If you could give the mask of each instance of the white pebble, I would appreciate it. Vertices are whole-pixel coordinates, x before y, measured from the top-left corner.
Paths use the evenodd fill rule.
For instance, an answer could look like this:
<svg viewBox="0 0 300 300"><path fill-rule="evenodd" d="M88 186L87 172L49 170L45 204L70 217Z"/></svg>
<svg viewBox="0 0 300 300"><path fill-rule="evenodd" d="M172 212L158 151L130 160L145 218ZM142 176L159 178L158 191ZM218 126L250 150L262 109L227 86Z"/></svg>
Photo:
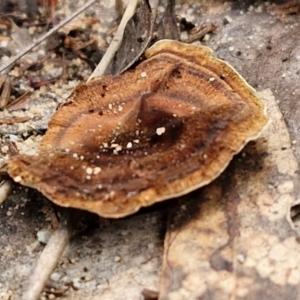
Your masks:
<svg viewBox="0 0 300 300"><path fill-rule="evenodd" d="M59 272L55 272L50 275L50 279L57 282L58 281L60 280L63 274Z"/></svg>
<svg viewBox="0 0 300 300"><path fill-rule="evenodd" d="M116 262L120 262L121 261L121 257L119 256L115 256L114 261Z"/></svg>
<svg viewBox="0 0 300 300"><path fill-rule="evenodd" d="M50 234L49 230L45 229L42 229L37 232L37 238L40 243L47 244L51 236L51 232Z"/></svg>

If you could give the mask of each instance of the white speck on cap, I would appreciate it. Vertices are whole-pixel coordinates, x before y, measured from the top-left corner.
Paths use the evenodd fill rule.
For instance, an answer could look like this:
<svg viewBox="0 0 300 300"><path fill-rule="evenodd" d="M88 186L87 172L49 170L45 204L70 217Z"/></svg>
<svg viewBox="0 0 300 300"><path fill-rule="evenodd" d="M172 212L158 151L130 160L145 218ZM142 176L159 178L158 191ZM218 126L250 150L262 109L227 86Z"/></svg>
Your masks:
<svg viewBox="0 0 300 300"><path fill-rule="evenodd" d="M101 172L101 168L99 167L95 167L93 171L93 174L96 175L100 173Z"/></svg>
<svg viewBox="0 0 300 300"><path fill-rule="evenodd" d="M160 127L156 129L156 134L159 135L163 135L161 134L165 133L165 127Z"/></svg>
<svg viewBox="0 0 300 300"><path fill-rule="evenodd" d="M93 169L91 167L87 167L86 169L86 173L90 175L93 173Z"/></svg>

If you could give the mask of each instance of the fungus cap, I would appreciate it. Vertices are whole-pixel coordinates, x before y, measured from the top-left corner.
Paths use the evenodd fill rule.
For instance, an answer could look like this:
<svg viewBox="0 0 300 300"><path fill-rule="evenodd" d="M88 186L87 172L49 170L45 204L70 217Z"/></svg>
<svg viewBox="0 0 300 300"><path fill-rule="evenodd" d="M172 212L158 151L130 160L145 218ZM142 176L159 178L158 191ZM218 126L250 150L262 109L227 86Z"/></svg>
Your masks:
<svg viewBox="0 0 300 300"><path fill-rule="evenodd" d="M53 116L36 156L19 155L12 157L8 163L8 174L22 184L37 189L52 201L59 205L87 210L104 217L118 218L134 213L142 207L161 201L183 195L208 184L221 174L235 154L239 152L248 141L256 139L267 124L267 118L264 107L253 88L227 63L214 57L208 47L184 44L177 41L161 40L145 52L146 60L142 62L133 70L117 76L107 76L88 83L79 85Z"/></svg>

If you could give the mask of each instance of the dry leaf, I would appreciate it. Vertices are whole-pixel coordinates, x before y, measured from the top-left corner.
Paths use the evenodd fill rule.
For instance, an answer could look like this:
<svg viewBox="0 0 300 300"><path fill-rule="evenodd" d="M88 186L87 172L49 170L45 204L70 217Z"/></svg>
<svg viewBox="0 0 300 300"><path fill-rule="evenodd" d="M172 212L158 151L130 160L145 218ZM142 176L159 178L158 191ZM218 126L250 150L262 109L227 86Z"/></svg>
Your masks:
<svg viewBox="0 0 300 300"><path fill-rule="evenodd" d="M33 43L32 38L27 28L23 28L19 27L13 22L12 23L12 32L11 37L19 49L21 49L25 48L31 44Z"/></svg>
<svg viewBox="0 0 300 300"><path fill-rule="evenodd" d="M6 75L2 75L0 78L0 89L2 90L0 96L0 109L2 109L6 107L9 101L11 92L11 83L9 77Z"/></svg>
<svg viewBox="0 0 300 300"><path fill-rule="evenodd" d="M119 49L116 53L112 61L106 70L105 74L118 74L123 72L133 65L140 57L148 46L152 37L153 29L154 24L156 15L156 7L152 8L151 7L148 0L142 0L139 7L134 15L128 22L125 28L123 37L121 45Z"/></svg>
<svg viewBox="0 0 300 300"><path fill-rule="evenodd" d="M29 108L28 107L28 106L32 92L28 91L26 92L16 99L8 104L6 107L8 111L15 111L25 109Z"/></svg>
<svg viewBox="0 0 300 300"><path fill-rule="evenodd" d="M293 230L289 215L291 206L299 201L298 189L299 185L298 165L291 148L291 144L286 126L272 94L267 90L259 95L265 100L272 122L261 138L247 146L241 155L235 158L230 166L220 178L208 186L194 193L189 201L173 214L165 241L163 271L160 295L159 300L176 299L246 299L267 300L298 299L300 283L300 246L298 234Z"/></svg>
<svg viewBox="0 0 300 300"><path fill-rule="evenodd" d="M286 15L299 13L300 7L298 0L292 0L290 1L285 1L285 3L270 6L268 9L269 12L275 14L279 16L286 16Z"/></svg>

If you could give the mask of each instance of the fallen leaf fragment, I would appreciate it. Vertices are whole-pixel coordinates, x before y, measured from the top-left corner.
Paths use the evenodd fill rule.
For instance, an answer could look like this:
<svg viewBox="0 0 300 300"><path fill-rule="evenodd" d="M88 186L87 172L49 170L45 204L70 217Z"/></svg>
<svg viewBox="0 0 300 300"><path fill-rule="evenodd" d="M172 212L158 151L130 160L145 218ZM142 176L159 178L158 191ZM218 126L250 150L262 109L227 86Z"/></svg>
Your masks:
<svg viewBox="0 0 300 300"><path fill-rule="evenodd" d="M286 3L281 4L273 5L268 8L268 12L281 16L292 14L296 14L299 13L300 9L300 6L297 0L293 0L289 1L284 2Z"/></svg>
<svg viewBox="0 0 300 300"><path fill-rule="evenodd" d="M8 118L0 118L0 125L6 124L7 125L11 125L17 123L23 123L31 119L30 117L12 117Z"/></svg>
<svg viewBox="0 0 300 300"><path fill-rule="evenodd" d="M122 38L122 42L119 49L115 54L111 62L107 68L104 74L118 74L123 72L136 63L145 50L148 46L152 38L153 29L155 21L156 13L156 7L152 8L147 0L142 0L135 14L130 19L126 25Z"/></svg>
<svg viewBox="0 0 300 300"><path fill-rule="evenodd" d="M0 78L0 88L2 89L0 97L0 109L4 108L6 107L9 100L10 95L11 91L11 83L8 77L9 76L3 75Z"/></svg>
<svg viewBox="0 0 300 300"><path fill-rule="evenodd" d="M11 102L6 106L7 110L11 111L15 111L25 109L28 107L28 104L30 100L30 97L32 93L33 92L27 91L19 97L13 101Z"/></svg>
<svg viewBox="0 0 300 300"><path fill-rule="evenodd" d="M144 298L144 300L157 300L159 295L160 294L156 291L151 290L147 289L144 289L142 292L142 294Z"/></svg>
<svg viewBox="0 0 300 300"><path fill-rule="evenodd" d="M206 187L192 194L181 208L174 210L165 240L163 268L159 300L176 299L249 299L266 300L297 299L300 291L300 260L298 254L300 250L299 238L291 223L289 215L291 206L299 202L299 194L296 187L299 181L298 165L292 150L288 132L281 113L271 92L267 90L259 95L264 101L272 118L272 122L266 131L257 141L247 145L242 153L218 179Z"/></svg>
<svg viewBox="0 0 300 300"><path fill-rule="evenodd" d="M209 183L222 173L234 155L240 151L248 141L256 139L268 122L264 107L255 92L233 68L226 63L213 57L210 49L203 46L188 45L176 41L162 40L146 51L147 60L138 65L135 69L120 76L108 76L78 86L66 102L62 104L49 123L49 129L43 139L37 156L19 155L11 158L8 164L8 173L17 182L37 189L58 205L83 209L93 212L105 217L117 218L132 214L144 206L186 194Z"/></svg>

